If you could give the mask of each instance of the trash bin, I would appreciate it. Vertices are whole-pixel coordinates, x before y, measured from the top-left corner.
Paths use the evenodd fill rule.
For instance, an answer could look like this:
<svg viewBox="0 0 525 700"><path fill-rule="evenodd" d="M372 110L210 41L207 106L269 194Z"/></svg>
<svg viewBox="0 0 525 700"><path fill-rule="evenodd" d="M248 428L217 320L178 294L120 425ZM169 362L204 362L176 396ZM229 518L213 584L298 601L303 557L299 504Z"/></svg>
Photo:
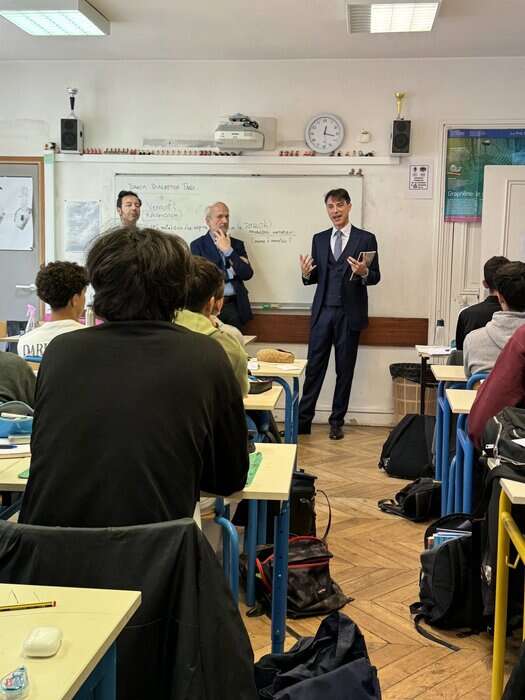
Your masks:
<svg viewBox="0 0 525 700"><path fill-rule="evenodd" d="M417 363L396 363L389 366L393 382L394 421L396 425L406 414L419 414L420 410L420 374L421 366ZM437 384L431 371L427 366L427 372L425 376L425 415L435 415L436 409L436 390Z"/></svg>

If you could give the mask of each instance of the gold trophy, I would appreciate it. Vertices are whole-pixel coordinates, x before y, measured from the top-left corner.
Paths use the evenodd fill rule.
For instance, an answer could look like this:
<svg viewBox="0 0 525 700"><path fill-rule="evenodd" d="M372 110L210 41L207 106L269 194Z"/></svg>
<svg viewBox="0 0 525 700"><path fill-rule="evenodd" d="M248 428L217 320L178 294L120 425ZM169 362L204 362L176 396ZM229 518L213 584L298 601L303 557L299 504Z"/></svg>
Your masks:
<svg viewBox="0 0 525 700"><path fill-rule="evenodd" d="M404 92L399 92L399 91L394 93L395 99L396 97L397 109L397 120L402 119L401 114L402 102L406 95L406 93Z"/></svg>

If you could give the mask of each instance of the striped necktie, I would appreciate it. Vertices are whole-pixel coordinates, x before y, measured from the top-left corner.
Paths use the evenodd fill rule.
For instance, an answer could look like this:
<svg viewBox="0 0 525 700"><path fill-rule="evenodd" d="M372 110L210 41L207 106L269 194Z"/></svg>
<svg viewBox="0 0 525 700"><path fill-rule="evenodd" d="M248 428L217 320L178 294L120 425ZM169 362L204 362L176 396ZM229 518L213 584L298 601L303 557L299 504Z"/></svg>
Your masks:
<svg viewBox="0 0 525 700"><path fill-rule="evenodd" d="M338 260L341 255L342 251L342 233L339 229L335 233L335 238L334 249L333 254L336 261Z"/></svg>

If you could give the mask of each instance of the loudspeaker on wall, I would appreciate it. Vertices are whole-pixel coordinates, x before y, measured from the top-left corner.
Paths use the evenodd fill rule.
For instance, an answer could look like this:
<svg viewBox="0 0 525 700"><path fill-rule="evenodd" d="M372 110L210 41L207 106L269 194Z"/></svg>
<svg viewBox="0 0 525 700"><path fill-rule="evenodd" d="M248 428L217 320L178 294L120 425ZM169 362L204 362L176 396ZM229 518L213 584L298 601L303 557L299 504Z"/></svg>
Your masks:
<svg viewBox="0 0 525 700"><path fill-rule="evenodd" d="M61 133L60 146L62 152L77 153L83 153L83 126L81 121L75 118L66 118L61 120Z"/></svg>
<svg viewBox="0 0 525 700"><path fill-rule="evenodd" d="M391 155L410 155L410 145L411 121L403 119L394 119L392 127L391 150Z"/></svg>

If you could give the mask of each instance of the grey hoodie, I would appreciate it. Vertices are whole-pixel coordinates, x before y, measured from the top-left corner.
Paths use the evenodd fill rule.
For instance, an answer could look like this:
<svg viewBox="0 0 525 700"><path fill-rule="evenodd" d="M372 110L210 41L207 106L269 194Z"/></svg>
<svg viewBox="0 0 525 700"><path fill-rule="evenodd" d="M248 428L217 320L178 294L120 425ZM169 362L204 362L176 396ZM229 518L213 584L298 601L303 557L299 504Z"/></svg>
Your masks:
<svg viewBox="0 0 525 700"><path fill-rule="evenodd" d="M504 311L494 313L491 321L484 327L472 331L465 337L463 354L465 372L468 377L477 372L489 372L493 367L501 351L516 329L525 324L525 312Z"/></svg>

